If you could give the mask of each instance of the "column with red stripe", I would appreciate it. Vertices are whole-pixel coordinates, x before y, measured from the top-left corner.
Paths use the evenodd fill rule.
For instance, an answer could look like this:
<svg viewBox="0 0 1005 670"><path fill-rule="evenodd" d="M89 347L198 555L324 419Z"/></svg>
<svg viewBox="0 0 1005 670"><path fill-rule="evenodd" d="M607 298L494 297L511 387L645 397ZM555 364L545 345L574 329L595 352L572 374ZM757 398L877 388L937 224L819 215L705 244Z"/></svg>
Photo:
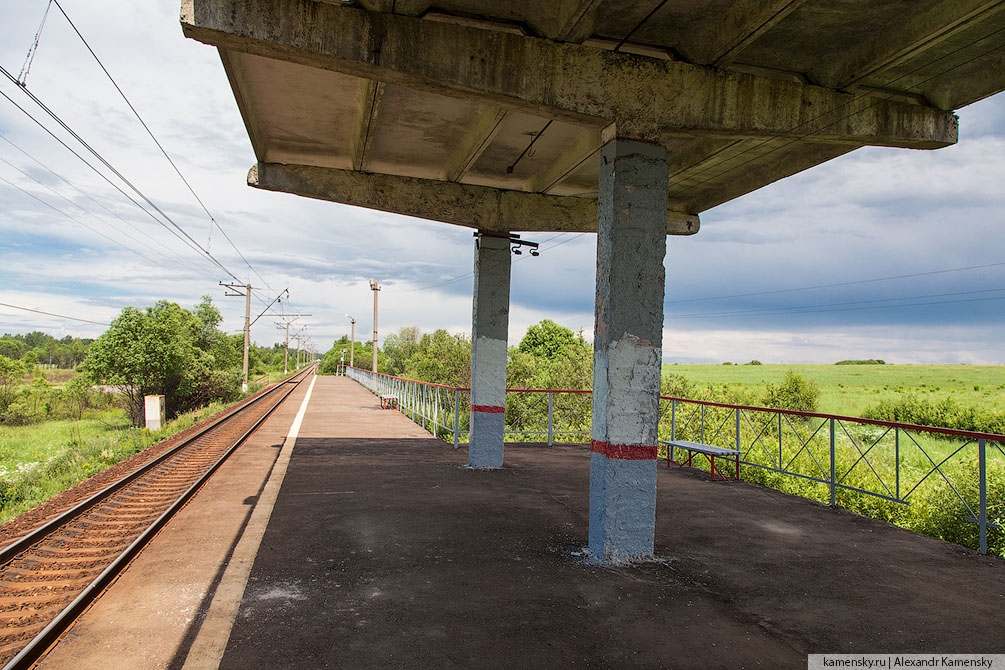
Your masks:
<svg viewBox="0 0 1005 670"><path fill-rule="evenodd" d="M473 303L469 466L475 468L497 468L503 465L505 419L505 397L510 276L511 261L509 235L495 236L481 232L476 238L474 294Z"/></svg>
<svg viewBox="0 0 1005 670"><path fill-rule="evenodd" d="M602 148L599 184L592 443L590 482L589 554L594 561L617 562L649 557L653 554L656 500L658 403L660 383L668 201L668 171L665 146L618 138Z"/></svg>

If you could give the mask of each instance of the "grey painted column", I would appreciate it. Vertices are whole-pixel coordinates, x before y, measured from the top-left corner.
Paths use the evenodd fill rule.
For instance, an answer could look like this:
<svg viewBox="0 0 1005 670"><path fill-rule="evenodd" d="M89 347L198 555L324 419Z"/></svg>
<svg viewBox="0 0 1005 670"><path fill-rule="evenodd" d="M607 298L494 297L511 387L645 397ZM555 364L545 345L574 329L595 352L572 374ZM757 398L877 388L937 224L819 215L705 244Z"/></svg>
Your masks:
<svg viewBox="0 0 1005 670"><path fill-rule="evenodd" d="M476 241L474 268L474 287L473 310L469 466L475 468L497 468L503 465L508 321L511 257L509 239L479 235Z"/></svg>
<svg viewBox="0 0 1005 670"><path fill-rule="evenodd" d="M656 458L662 334L668 195L668 171L665 146L618 138L603 147L599 183L594 372L590 488L589 553L593 560L614 562L646 557L653 554L657 471Z"/></svg>

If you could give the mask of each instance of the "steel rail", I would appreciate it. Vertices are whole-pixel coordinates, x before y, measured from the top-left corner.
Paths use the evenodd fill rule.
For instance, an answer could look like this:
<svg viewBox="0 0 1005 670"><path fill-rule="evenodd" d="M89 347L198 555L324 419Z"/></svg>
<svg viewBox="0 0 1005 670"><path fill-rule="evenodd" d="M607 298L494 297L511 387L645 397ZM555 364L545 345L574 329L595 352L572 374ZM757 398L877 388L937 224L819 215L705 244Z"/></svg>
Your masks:
<svg viewBox="0 0 1005 670"><path fill-rule="evenodd" d="M69 509L61 513L0 550L0 566L5 565L23 551L56 528L68 522L144 474L209 432L232 418L237 414L254 405L274 393L282 384L277 384L275 388L269 390L233 409L224 416L217 419L169 450ZM291 378L301 373L295 373Z"/></svg>
<svg viewBox="0 0 1005 670"><path fill-rule="evenodd" d="M286 386L286 390L266 412L249 428L173 503L146 529L37 635L4 666L2 670L25 670L30 667L57 642L60 636L73 622L103 591L153 537L205 483L234 451L250 436L297 387L308 375L312 367L294 374L268 391L217 420L170 451L98 493L54 520L69 521L148 471L167 456L174 454L210 430L217 427ZM60 525L50 522L31 533L36 542ZM47 529L45 533L37 534L42 528ZM293 381L298 375L302 378ZM88 503L83 509L77 509Z"/></svg>

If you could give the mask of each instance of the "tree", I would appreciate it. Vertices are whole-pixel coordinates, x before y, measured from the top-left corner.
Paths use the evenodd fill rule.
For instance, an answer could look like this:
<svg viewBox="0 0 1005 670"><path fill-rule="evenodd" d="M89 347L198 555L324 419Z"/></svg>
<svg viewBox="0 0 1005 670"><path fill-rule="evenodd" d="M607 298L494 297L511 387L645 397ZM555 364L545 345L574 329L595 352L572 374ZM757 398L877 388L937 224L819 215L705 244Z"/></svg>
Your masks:
<svg viewBox="0 0 1005 670"><path fill-rule="evenodd" d="M200 303L195 306L194 315L198 322L198 329L197 346L205 351L210 351L223 334L217 329L222 320L222 315L213 303L210 295L203 295Z"/></svg>
<svg viewBox="0 0 1005 670"><path fill-rule="evenodd" d="M15 397L24 375L24 366L20 361L14 360L4 355L0 354L0 411L6 410Z"/></svg>
<svg viewBox="0 0 1005 670"><path fill-rule="evenodd" d="M402 327L398 332L388 335L385 339L381 350L387 355L386 366L382 366L380 371L389 374L399 376L404 372L407 360L419 350L420 330L414 326Z"/></svg>
<svg viewBox="0 0 1005 670"><path fill-rule="evenodd" d="M15 360L20 360L24 353L25 347L22 341L14 338L9 335L4 335L0 340L0 355Z"/></svg>
<svg viewBox="0 0 1005 670"><path fill-rule="evenodd" d="M215 397L227 398L235 394L236 377L215 369L212 356L198 347L203 324L194 314L174 303L162 300L144 310L131 307L125 308L106 331L92 346L81 368L96 382L117 386L126 398L133 422L138 425L142 422L144 395L164 395L168 413L170 417Z"/></svg>
<svg viewBox="0 0 1005 670"><path fill-rule="evenodd" d="M323 355L319 368L319 374L326 375L334 375L338 367L342 362L342 351L345 350L344 362L347 366L350 361L350 344L348 336L344 336L334 341L331 349ZM355 367L364 370L370 370L372 366L372 341L362 342L356 341L355 346ZM378 348L378 372L388 373L388 361L386 353Z"/></svg>
<svg viewBox="0 0 1005 670"><path fill-rule="evenodd" d="M581 335L550 320L546 319L538 324L531 326L519 346L510 349L507 370L507 386L518 388L581 389L592 388L593 351L591 346L585 342Z"/></svg>
<svg viewBox="0 0 1005 670"><path fill-rule="evenodd" d="M573 331L548 319L544 319L539 323L530 327L518 346L519 350L533 355L540 358L550 358L560 356L572 347L576 346L576 336Z"/></svg>
<svg viewBox="0 0 1005 670"><path fill-rule="evenodd" d="M453 335L442 329L439 329L430 334L425 334L420 338L416 352L406 362L403 376L429 382L461 387L470 387L471 353L471 342L465 335Z"/></svg>

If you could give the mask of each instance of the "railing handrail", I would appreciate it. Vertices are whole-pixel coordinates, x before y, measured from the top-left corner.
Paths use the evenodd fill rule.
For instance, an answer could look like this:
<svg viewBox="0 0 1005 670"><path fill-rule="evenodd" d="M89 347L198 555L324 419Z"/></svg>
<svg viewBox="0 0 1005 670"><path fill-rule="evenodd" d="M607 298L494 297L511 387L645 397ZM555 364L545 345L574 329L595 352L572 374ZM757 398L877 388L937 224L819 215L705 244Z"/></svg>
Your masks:
<svg viewBox="0 0 1005 670"><path fill-rule="evenodd" d="M998 442L1005 442L1005 435L999 434L963 430L871 419L842 415L754 406L741 405L660 395L660 399L710 406L751 411L771 412L784 415L859 423L873 425L888 428L898 428L904 430L927 432L973 439L982 439Z"/></svg>
<svg viewBox="0 0 1005 670"><path fill-rule="evenodd" d="M457 387L419 380L396 376L385 373L374 372L368 369L358 368L352 366L344 365L345 369L353 369L358 371L394 379L426 385L456 391L470 391L470 388L461 387Z"/></svg>
<svg viewBox="0 0 1005 670"><path fill-rule="evenodd" d="M978 431L971 431L856 417L844 415L735 404L685 398L674 396L659 395L660 399L737 410L768 412L784 415L874 425L879 427L931 433L974 440L983 439L1005 444L1005 435ZM457 387L401 377L359 368L353 368L359 371L399 380L456 391L469 392L469 387ZM592 390L506 388L506 393L592 394Z"/></svg>

